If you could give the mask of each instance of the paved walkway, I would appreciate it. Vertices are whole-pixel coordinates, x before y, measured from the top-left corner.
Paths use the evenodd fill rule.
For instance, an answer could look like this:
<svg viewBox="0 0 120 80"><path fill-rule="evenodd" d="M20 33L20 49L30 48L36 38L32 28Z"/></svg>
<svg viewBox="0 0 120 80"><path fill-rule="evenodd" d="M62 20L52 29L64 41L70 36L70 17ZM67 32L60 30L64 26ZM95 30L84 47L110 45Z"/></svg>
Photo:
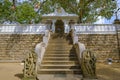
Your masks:
<svg viewBox="0 0 120 80"><path fill-rule="evenodd" d="M22 76L23 78L23 73L22 71L24 66L19 63L0 63L0 80L21 80ZM98 80L120 80L120 63L116 63L109 65L105 63L97 63L97 72ZM78 75L70 76L72 75L55 75L50 78L50 76L51 75L42 75L42 80L44 79L45 80L52 80L51 78L55 78L53 79L60 77L62 77L56 80L78 80L79 76L78 78ZM63 78L65 77L67 76L67 78ZM76 77L75 79L73 78Z"/></svg>

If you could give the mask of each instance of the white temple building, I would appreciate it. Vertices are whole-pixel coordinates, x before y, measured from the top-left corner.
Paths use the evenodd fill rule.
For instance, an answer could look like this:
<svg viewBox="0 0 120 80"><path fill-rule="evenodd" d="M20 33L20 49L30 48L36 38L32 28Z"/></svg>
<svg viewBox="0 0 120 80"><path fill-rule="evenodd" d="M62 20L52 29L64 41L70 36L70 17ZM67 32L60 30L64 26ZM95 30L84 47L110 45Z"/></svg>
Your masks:
<svg viewBox="0 0 120 80"><path fill-rule="evenodd" d="M66 12L65 11L62 7L55 9L55 11L53 13L47 14L42 15L43 22L50 21L51 21L51 25L52 25L51 29L54 33L55 32L61 28L63 30L60 30L65 32L63 33L69 33L70 29L70 27L69 23L72 21L76 23L78 19L79 16L75 14L70 14ZM59 25L57 25L58 22ZM60 23L62 24L59 24Z"/></svg>

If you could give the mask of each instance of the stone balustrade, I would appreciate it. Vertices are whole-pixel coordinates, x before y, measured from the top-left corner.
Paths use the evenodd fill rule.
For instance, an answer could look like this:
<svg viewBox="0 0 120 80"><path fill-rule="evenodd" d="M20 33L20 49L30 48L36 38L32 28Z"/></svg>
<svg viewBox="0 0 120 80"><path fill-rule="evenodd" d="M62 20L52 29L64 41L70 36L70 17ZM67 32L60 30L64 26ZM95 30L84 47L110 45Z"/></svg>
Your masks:
<svg viewBox="0 0 120 80"><path fill-rule="evenodd" d="M50 37L50 32L47 30L46 29L45 36L43 37L43 41L37 44L35 48L35 51L38 57L38 61L37 61L40 65L43 58L45 51L49 41Z"/></svg>
<svg viewBox="0 0 120 80"><path fill-rule="evenodd" d="M44 34L45 32L46 29L47 31L47 25L43 24L32 24L30 25L0 25L0 34Z"/></svg>

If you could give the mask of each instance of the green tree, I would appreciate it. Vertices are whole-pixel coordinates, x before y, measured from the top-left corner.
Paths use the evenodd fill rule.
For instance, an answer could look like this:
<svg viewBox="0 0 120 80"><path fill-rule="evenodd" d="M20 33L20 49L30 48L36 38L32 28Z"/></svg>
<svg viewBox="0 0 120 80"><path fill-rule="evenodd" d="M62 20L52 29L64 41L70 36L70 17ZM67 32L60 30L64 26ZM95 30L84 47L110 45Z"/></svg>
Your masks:
<svg viewBox="0 0 120 80"><path fill-rule="evenodd" d="M46 9L44 10L48 11L46 10L52 7L56 4L62 5L60 6L63 7L66 11L70 13L74 13L78 15L79 17L79 22L82 23L88 22L92 23L90 22L95 22L98 18L100 16L104 17L108 19L110 19L113 14L113 10L116 9L116 2L111 0L99 0L101 1L93 0L79 0L79 2L75 1L77 0L46 0L46 3L49 3L51 1L51 4L45 4L44 2L44 6L41 6L46 8L41 8L42 10Z"/></svg>
<svg viewBox="0 0 120 80"><path fill-rule="evenodd" d="M39 3L40 0L31 0L31 2L24 2L21 4L17 5L17 4L16 0L12 0L12 2L11 2L8 0L1 0L0 3L0 22L6 21L7 20L12 21L16 21L23 24L24 23L31 23L32 20L33 22L38 23L41 19L41 15L44 14L50 13L54 11L55 7L56 3L57 4L64 8L66 12L70 13L74 13L78 15L79 16L79 20L77 20L81 23L90 23L95 22L98 18L100 16L104 17L108 19L110 19L113 14L114 9L116 9L116 2L112 0L99 0L101 1L93 0L79 0L79 2L78 2L75 0L44 0L44 1ZM36 4L38 9L37 8L35 12Z"/></svg>
<svg viewBox="0 0 120 80"><path fill-rule="evenodd" d="M15 19L14 17L15 13L14 15L14 10L12 8L12 3L8 0L4 0L0 2L0 23L3 23L5 21L14 21Z"/></svg>
<svg viewBox="0 0 120 80"><path fill-rule="evenodd" d="M32 22L33 20L34 22L34 18L35 19L37 14L36 13L34 9L33 5L29 4L31 3L25 2L15 8L18 10L16 10L16 14L17 20L18 22L23 24L24 23L31 24Z"/></svg>

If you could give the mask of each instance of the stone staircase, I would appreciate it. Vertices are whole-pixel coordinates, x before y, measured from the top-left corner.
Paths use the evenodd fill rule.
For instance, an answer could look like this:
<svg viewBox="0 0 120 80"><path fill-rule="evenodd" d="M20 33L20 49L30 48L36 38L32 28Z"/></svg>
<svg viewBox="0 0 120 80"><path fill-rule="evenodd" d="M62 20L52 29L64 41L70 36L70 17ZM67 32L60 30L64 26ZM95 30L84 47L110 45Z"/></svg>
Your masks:
<svg viewBox="0 0 120 80"><path fill-rule="evenodd" d="M66 34L59 34L55 33L57 34L52 34L51 38L49 42L49 44L47 48L42 62L39 68L37 73L41 75L42 74L51 74L55 75L60 74L65 75L69 74L74 75L72 74L77 75L75 74L79 75L81 74L81 70L80 67L76 54L75 49L72 44L72 40L70 36ZM43 79L41 76L39 80L49 80L47 79ZM57 79L53 79L53 78L50 80L58 80L58 77ZM77 79L77 80L81 80L79 79L81 78ZM72 79L73 80L76 78ZM65 79L60 79L63 80Z"/></svg>

